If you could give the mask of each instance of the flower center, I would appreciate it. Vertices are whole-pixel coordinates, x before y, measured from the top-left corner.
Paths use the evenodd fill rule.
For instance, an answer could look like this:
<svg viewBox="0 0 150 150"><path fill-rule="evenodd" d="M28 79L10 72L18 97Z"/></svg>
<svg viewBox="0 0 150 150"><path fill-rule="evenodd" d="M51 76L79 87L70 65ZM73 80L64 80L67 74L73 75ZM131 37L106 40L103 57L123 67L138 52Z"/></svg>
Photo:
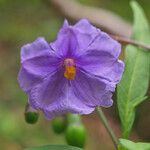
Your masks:
<svg viewBox="0 0 150 150"><path fill-rule="evenodd" d="M65 68L64 77L65 77L69 80L74 80L75 79L76 71L75 63L73 59L68 58L64 60L64 64Z"/></svg>

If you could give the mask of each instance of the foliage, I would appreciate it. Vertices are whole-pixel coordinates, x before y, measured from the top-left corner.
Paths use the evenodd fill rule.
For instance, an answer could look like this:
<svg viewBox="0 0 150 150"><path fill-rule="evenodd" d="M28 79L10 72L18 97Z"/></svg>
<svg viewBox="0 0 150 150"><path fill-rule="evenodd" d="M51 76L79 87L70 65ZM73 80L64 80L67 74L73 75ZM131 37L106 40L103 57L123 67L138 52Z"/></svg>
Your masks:
<svg viewBox="0 0 150 150"><path fill-rule="evenodd" d="M118 102L117 100L118 104L119 113L123 129L123 138L128 138L130 132L134 122L135 116L135 112L136 106L138 106L141 102L145 100L146 98L145 94L146 94L148 87L150 73L149 70L149 63L150 57L149 52L144 51L144 49L140 49L136 47L130 45L126 47L125 56L125 71L121 82L118 87ZM139 41L146 43L150 42L150 34L148 24L142 9L134 0L132 3L131 1L131 6L134 14L134 18L133 33L132 38Z"/></svg>
<svg viewBox="0 0 150 150"><path fill-rule="evenodd" d="M150 143L144 143L140 142L136 143L129 140L124 139L120 139L120 143L123 147L128 149L129 150L149 150L150 148Z"/></svg>
<svg viewBox="0 0 150 150"><path fill-rule="evenodd" d="M63 145L48 145L46 146L36 147L24 149L27 150L82 150L82 149L71 146Z"/></svg>

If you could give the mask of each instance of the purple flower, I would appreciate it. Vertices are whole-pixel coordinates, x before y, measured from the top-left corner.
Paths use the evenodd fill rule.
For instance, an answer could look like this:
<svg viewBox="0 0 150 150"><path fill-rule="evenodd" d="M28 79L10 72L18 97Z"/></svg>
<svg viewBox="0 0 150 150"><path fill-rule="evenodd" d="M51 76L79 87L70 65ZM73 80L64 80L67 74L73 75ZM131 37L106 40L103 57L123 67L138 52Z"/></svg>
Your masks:
<svg viewBox="0 0 150 150"><path fill-rule="evenodd" d="M51 119L56 116L64 114L68 112L75 113L84 114L88 114L95 110L96 106L108 107L112 105L112 92L114 92L116 84L120 81L124 68L123 62L118 59L121 49L120 44L114 40L105 33L93 26L86 20L82 19L73 26L70 26L66 20L63 26L58 33L57 40L51 43L47 43L44 38L39 38L32 43L24 45L21 49L21 63L22 65L19 73L18 80L21 87L29 96L29 102L32 107L39 110L43 111L47 119Z"/></svg>

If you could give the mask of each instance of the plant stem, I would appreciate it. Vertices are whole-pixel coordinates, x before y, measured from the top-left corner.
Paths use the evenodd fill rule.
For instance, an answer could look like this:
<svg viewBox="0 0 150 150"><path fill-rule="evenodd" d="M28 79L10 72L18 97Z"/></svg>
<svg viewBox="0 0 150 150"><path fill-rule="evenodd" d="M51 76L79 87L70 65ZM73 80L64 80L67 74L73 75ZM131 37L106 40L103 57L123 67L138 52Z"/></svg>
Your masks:
<svg viewBox="0 0 150 150"><path fill-rule="evenodd" d="M118 144L119 146L118 140L114 133L107 120L101 108L99 107L96 108L97 112L97 113L101 120L106 129L110 136L113 142L115 147L116 147L117 150L118 148Z"/></svg>
<svg viewBox="0 0 150 150"><path fill-rule="evenodd" d="M128 38L115 35L110 35L112 38L123 44L130 44L136 46L140 48L144 48L145 50L150 51L150 45L145 45L145 44L138 41L133 40Z"/></svg>

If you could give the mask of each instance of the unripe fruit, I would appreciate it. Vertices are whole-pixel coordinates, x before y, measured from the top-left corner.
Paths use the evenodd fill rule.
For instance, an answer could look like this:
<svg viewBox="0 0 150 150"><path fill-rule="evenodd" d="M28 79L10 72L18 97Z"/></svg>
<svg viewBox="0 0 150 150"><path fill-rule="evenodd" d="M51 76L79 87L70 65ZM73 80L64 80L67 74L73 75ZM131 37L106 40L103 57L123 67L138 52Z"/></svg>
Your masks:
<svg viewBox="0 0 150 150"><path fill-rule="evenodd" d="M72 123L74 124L69 124L69 125L66 130L65 135L66 140L69 145L83 148L85 144L86 138L86 132L85 128L82 124L78 123Z"/></svg>
<svg viewBox="0 0 150 150"><path fill-rule="evenodd" d="M34 124L38 121L39 115L39 113L37 112L26 112L25 114L25 118L26 122L30 124Z"/></svg>
<svg viewBox="0 0 150 150"><path fill-rule="evenodd" d="M39 112L35 109L33 108L27 103L25 110L25 119L27 123L31 124L35 124L38 120L39 116Z"/></svg>
<svg viewBox="0 0 150 150"><path fill-rule="evenodd" d="M65 131L67 124L65 117L58 117L52 120L52 127L54 132L58 134L63 133Z"/></svg>

